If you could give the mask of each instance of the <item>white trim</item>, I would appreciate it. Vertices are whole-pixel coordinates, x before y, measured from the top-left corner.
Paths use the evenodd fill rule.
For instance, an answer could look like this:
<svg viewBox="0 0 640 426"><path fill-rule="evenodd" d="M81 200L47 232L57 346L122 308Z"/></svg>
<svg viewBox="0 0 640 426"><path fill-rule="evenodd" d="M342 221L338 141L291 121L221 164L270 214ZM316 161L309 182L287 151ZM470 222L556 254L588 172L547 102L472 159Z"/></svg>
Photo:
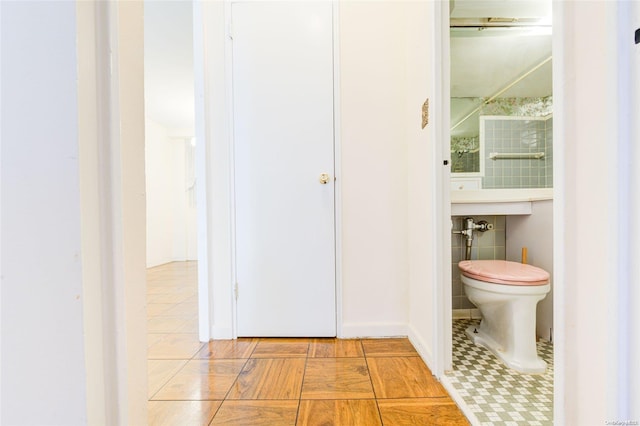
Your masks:
<svg viewBox="0 0 640 426"><path fill-rule="evenodd" d="M335 261L335 291L336 313L336 334L338 338L343 338L343 307L342 256L343 252L342 247L342 159L341 153L342 143L341 137L340 80L340 49L339 24L340 20L339 1L332 1L333 21L333 61L334 73L333 77L334 93L334 193Z"/></svg>
<svg viewBox="0 0 640 426"><path fill-rule="evenodd" d="M341 338L383 338L395 336L407 336L408 326L406 323L394 323L372 322L365 323L346 323L342 324L342 334Z"/></svg>
<svg viewBox="0 0 640 426"><path fill-rule="evenodd" d="M565 245L564 236L565 177L563 167L565 163L565 145L563 136L565 132L565 115L564 90L561 78L565 72L564 64L566 60L564 48L565 34L563 29L565 2L554 0L552 13L553 17L552 52L555 59L552 64L554 105L554 113L553 134L554 142L553 153L554 183L553 224L553 274L554 280L553 299L554 335L562 337L554 339L554 422L561 425L566 423L565 412L566 400L564 375L562 371L565 365L566 344L563 338L566 328L565 324L564 307L566 302L565 287L564 249Z"/></svg>
<svg viewBox="0 0 640 426"><path fill-rule="evenodd" d="M87 413L87 424L108 424L109 413L117 411L112 397L107 399L107 388L115 388L116 376L113 371L113 363L109 361L105 347L114 343L113 338L105 333L105 313L110 311L104 301L105 273L104 267L109 255L104 243L105 232L101 218L104 214L104 201L107 197L106 184L101 176L108 172L106 165L100 163L101 145L98 141L108 138L99 131L109 120L108 108L99 108L98 103L109 89L109 81L105 74L99 72L99 64L108 56L109 48L107 41L108 27L108 14L99 12L104 7L92 2L81 2L76 5L77 15L77 48L78 62L86 64L78 67L78 129L80 200L81 206L82 276L85 346Z"/></svg>
<svg viewBox="0 0 640 426"><path fill-rule="evenodd" d="M98 14L107 17L106 35L110 56L102 58L101 70L107 74L98 77L109 86L104 88L103 98L98 100L98 108L107 108L100 117L108 119L100 125L101 161L106 165L100 178L104 180L104 204L100 207L104 214L102 228L104 235L104 272L103 301L106 307L105 326L105 339L106 357L111 363L107 368L107 377L114 377L107 384L108 407L114 407L106 413L109 424L147 424L147 379L146 368L147 353L146 336L146 252L145 223L146 219L144 165L144 78L143 65L144 49L143 2L110 2L102 6Z"/></svg>
<svg viewBox="0 0 640 426"><path fill-rule="evenodd" d="M236 339L238 337L234 333L233 327L220 327L213 325L211 329L211 334L213 339L220 340Z"/></svg>
<svg viewBox="0 0 640 426"><path fill-rule="evenodd" d="M236 286L238 285L236 255L237 255L236 234L235 170L235 143L234 130L233 65L233 39L232 8L233 0L224 0L223 8L225 27L224 59L225 63L225 92L227 120L225 120L228 127L226 134L228 139L229 149L229 185L230 249L231 257L230 255L231 291L231 331L230 335L232 339L237 339L237 309ZM216 338L223 338L215 334Z"/></svg>
<svg viewBox="0 0 640 426"><path fill-rule="evenodd" d="M408 338L420 356L428 367L433 370L434 363L433 352L429 350L430 345L422 339L421 334L416 331L412 325L408 325Z"/></svg>
<svg viewBox="0 0 640 426"><path fill-rule="evenodd" d="M91 391L89 381L92 376L88 373L87 380L88 384L87 385L88 389L87 393L88 421L92 419L91 407L92 401L90 400L96 396L90 394ZM2 248L3 244L0 244L0 276L4 276L4 270L2 266ZM2 385L0 381L0 419L4 418L2 414L2 405L1 401L5 401L2 397ZM2 176L2 138L0 135L0 176ZM0 337L0 375L2 375L2 352L2 340ZM2 212L5 211L1 208L2 192L2 185L0 185L0 223L2 223ZM0 320L2 317L2 292L0 289ZM0 128L2 128L2 102L0 102ZM2 55L0 55L0 70L5 69L2 66ZM0 29L0 46L4 45L2 42L2 32ZM0 241L5 241L2 237L2 229L0 226ZM2 7L0 7L0 22L2 22ZM2 84L0 78L0 97L2 92ZM80 54L81 41L77 44L79 45L78 49ZM103 410L103 407L97 406L97 410ZM81 157L79 152L79 160L81 163ZM90 361L85 361L88 366ZM79 74L79 85L80 83L80 72ZM83 304L83 309L85 308L86 304ZM84 252L84 247L82 247L82 251ZM79 129L79 137L81 136ZM83 294L85 291L83 288ZM83 207L81 203L81 208Z"/></svg>
<svg viewBox="0 0 640 426"><path fill-rule="evenodd" d="M209 149L209 141L207 137L207 127L206 112L208 108L207 85L207 79L205 73L205 61L204 16L202 2L193 1L193 50L195 105L194 104L196 149L195 157L196 169L197 249L198 267L198 333L200 341L207 341L212 337L211 324L211 317L209 263L208 251L209 245L209 215L208 184L207 161Z"/></svg>
<svg viewBox="0 0 640 426"><path fill-rule="evenodd" d="M435 187L433 204L436 210L433 230L436 258L433 278L434 294L432 307L434 318L433 349L433 373L439 378L444 377L444 372L452 368L452 315L451 302L452 298L451 279L451 237L450 166L445 166L441 163L446 160L450 163L450 98L449 45L449 1L435 2L434 49L434 73L433 90L438 104L434 110L440 112L440 117L436 115L434 147L435 152L434 183Z"/></svg>
<svg viewBox="0 0 640 426"><path fill-rule="evenodd" d="M640 303L640 288L637 284L630 288L629 306L630 310L628 321L630 326L629 334L630 338L629 360L635 360L640 359L640 315L639 311ZM629 117L640 117L640 44L631 46L632 53L631 58L630 71L632 92L630 97L631 101ZM629 401L630 411L629 418L640 418L640 366L636 363L631 362L629 374L630 386L629 393L630 397ZM630 139L632 144L631 150L632 156L631 164L637 164L640 159L640 121L635 120L631 129ZM640 27L640 2L629 3L628 15L633 29ZM640 236L637 232L629 233L630 240L629 245L629 254L631 260L639 257L640 253ZM637 194L640 190L640 170L636 167L631 170L631 183L630 194ZM640 213L640 198L632 197L630 201L630 218L636 218ZM638 276L640 268L637 262L630 261L629 270L631 276ZM625 28L624 36L628 35Z"/></svg>
<svg viewBox="0 0 640 426"><path fill-rule="evenodd" d="M633 201L633 176L635 165L631 159L634 151L633 128L634 117L633 98L634 89L632 76L634 59L633 55L635 46L630 36L635 28L632 18L633 10L631 2L620 3L617 13L618 24L617 45L619 49L617 57L618 74L617 93L618 112L617 117L618 136L617 169L618 208L617 217L618 229L617 274L618 288L612 302L613 324L615 340L617 368L613 371L611 380L617 384L617 391L612 396L614 409L622 419L633 418L632 408L634 396L632 391L633 379L631 355L634 342L632 335L632 311L637 307L633 305L632 298L635 275L631 269L634 232L628 232L634 227L635 216L631 209Z"/></svg>
<svg viewBox="0 0 640 426"><path fill-rule="evenodd" d="M200 102L203 106L195 112L201 112L203 116L199 123L196 115L196 128L199 144L204 151L198 157L205 170L198 197L205 197L205 203L199 202L200 213L199 217L206 226L206 233L199 229L199 242L205 253L199 254L199 265L206 273L199 274L200 340L228 338L227 330L234 323L233 310L233 301L235 277L233 269L232 212L232 182L230 130L231 124L229 101L231 88L228 74L229 43L225 12L229 2L210 2L195 0L193 6L199 10L194 15L194 36L197 25L201 24L202 34L194 40L194 65L203 68L202 88L196 87L196 103Z"/></svg>

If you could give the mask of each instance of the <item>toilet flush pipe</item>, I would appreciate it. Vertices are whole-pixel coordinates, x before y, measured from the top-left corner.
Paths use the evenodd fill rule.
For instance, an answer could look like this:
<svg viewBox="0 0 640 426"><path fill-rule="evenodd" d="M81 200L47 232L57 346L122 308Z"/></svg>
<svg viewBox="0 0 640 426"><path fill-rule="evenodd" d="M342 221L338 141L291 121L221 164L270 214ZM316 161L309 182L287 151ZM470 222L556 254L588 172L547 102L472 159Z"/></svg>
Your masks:
<svg viewBox="0 0 640 426"><path fill-rule="evenodd" d="M480 221L476 223L473 218L468 217L463 220L463 229L458 231L451 231L455 234L459 234L464 235L466 239L465 256L465 260L471 260L471 252L473 240L473 231L476 230L482 232L493 229L494 226L485 221Z"/></svg>
<svg viewBox="0 0 640 426"><path fill-rule="evenodd" d="M462 229L464 230L453 231L452 230L453 234L457 234L464 235L465 237L465 245L466 243L465 252L465 260L471 260L471 253L473 238L473 230L471 229Z"/></svg>
<svg viewBox="0 0 640 426"><path fill-rule="evenodd" d="M473 231L477 228L473 218L468 217L464 219L465 228L463 232L466 236L465 260L471 260L471 254L473 239Z"/></svg>
<svg viewBox="0 0 640 426"><path fill-rule="evenodd" d="M466 239L465 258L465 260L471 260L471 256L473 237L471 236Z"/></svg>

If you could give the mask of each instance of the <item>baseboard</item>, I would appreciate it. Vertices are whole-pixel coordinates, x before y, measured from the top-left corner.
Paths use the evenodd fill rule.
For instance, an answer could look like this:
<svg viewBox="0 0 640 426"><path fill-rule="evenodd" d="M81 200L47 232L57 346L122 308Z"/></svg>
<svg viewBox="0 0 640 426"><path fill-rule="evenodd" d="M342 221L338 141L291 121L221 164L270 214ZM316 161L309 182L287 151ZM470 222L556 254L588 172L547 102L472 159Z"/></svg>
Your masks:
<svg viewBox="0 0 640 426"><path fill-rule="evenodd" d="M148 261L145 268L149 269L175 262L188 262L197 261L197 259L181 258L169 258L162 260L158 260Z"/></svg>
<svg viewBox="0 0 640 426"><path fill-rule="evenodd" d="M146 268L149 269L165 265L173 262L174 260L170 258L160 259L162 260L154 259L156 260L147 261Z"/></svg>
<svg viewBox="0 0 640 426"><path fill-rule="evenodd" d="M408 337L410 341L422 359L431 371L435 371L434 364L433 356L432 352L428 349L428 345L423 339L421 335L417 332L413 326L409 326L409 330Z"/></svg>
<svg viewBox="0 0 640 426"><path fill-rule="evenodd" d="M338 338L377 338L404 337L408 336L408 327L406 323L348 323L342 325L342 333L339 334ZM212 340L233 339L232 329L229 327L221 327L211 326Z"/></svg>
<svg viewBox="0 0 640 426"><path fill-rule="evenodd" d="M375 338L407 336L407 323L343 323L341 334L337 337L344 338L364 338L368 337Z"/></svg>
<svg viewBox="0 0 640 426"><path fill-rule="evenodd" d="M233 333L231 327L217 327L213 324L211 327L211 335L212 333L211 339L214 340L222 340L233 339Z"/></svg>
<svg viewBox="0 0 640 426"><path fill-rule="evenodd" d="M457 319L481 319L480 311L478 309L474 308L472 309L453 309L452 312L452 317L454 320Z"/></svg>

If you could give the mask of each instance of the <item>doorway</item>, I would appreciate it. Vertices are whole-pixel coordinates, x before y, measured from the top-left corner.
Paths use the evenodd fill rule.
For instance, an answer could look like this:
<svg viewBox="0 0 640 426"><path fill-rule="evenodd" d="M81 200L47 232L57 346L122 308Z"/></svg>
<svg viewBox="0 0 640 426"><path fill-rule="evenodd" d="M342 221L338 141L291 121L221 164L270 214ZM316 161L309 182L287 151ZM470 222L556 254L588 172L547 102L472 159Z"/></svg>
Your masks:
<svg viewBox="0 0 640 426"><path fill-rule="evenodd" d="M451 105L446 106L451 115L443 121L443 156L452 160L451 175L447 170L442 191L448 193L451 189L452 209L443 213L447 231L460 229L462 219L469 216L492 223L496 229L485 236L475 236L471 253L467 254L459 236L445 235L447 266L452 273L443 283L446 288L443 302L454 309L453 342L445 340L444 369L449 377L444 378L460 404L469 406L464 394L455 391L466 378L452 359L461 360L468 356L479 360L481 353L468 354L476 350L464 333L465 325L479 322L479 311L467 300L462 284L457 276L457 262L466 259L497 259L520 261L520 249L527 246L537 256L529 262L553 273L553 209L552 191L553 173L552 136L551 5L544 2L525 10L515 3L498 6L490 2L460 2L442 13L443 63L450 64L452 70L443 70L443 84L451 94ZM551 343L552 300L551 296L538 305L538 355L553 365L553 347ZM534 396L544 402L534 420L525 416L526 420L548 421L553 418L553 367L546 374L535 377ZM496 206L496 201L511 202L497 198L497 194L505 189L520 191L539 190L545 194L530 205L530 212L519 212ZM544 151L532 162L525 156L515 156L501 164L491 160L490 152L525 152L525 147L532 150ZM476 405L466 413L479 423L495 415L492 408ZM493 193L493 204L469 203L470 199L483 200L482 193ZM446 317L440 325L448 336L451 332L451 317ZM503 390L483 384L492 395L502 394ZM490 356L490 367L498 371L503 366ZM480 376L493 375L486 369ZM509 392L519 398L515 388Z"/></svg>
<svg viewBox="0 0 640 426"><path fill-rule="evenodd" d="M174 261L197 261L196 239L195 148L194 128L195 124L194 101L192 6L190 2L146 2L144 11L145 51L145 160L147 216L147 268Z"/></svg>
<svg viewBox="0 0 640 426"><path fill-rule="evenodd" d="M336 336L335 174L334 170L333 15L331 3L248 3L232 3L232 79L234 160L236 300L238 336Z"/></svg>

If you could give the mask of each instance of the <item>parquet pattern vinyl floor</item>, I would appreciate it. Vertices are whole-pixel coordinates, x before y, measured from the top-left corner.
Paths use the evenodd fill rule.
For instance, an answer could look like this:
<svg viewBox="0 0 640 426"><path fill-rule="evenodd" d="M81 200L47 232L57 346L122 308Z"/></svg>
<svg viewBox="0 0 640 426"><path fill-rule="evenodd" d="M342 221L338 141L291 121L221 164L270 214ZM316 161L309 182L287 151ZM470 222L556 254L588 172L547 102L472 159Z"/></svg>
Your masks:
<svg viewBox="0 0 640 426"><path fill-rule="evenodd" d="M242 425L343 425L347 426L404 425L469 425L464 416L442 386L432 375L409 341L404 338L382 339L248 338L200 343L197 334L197 264L193 262L176 262L148 269L149 373L149 424L154 425Z"/></svg>

